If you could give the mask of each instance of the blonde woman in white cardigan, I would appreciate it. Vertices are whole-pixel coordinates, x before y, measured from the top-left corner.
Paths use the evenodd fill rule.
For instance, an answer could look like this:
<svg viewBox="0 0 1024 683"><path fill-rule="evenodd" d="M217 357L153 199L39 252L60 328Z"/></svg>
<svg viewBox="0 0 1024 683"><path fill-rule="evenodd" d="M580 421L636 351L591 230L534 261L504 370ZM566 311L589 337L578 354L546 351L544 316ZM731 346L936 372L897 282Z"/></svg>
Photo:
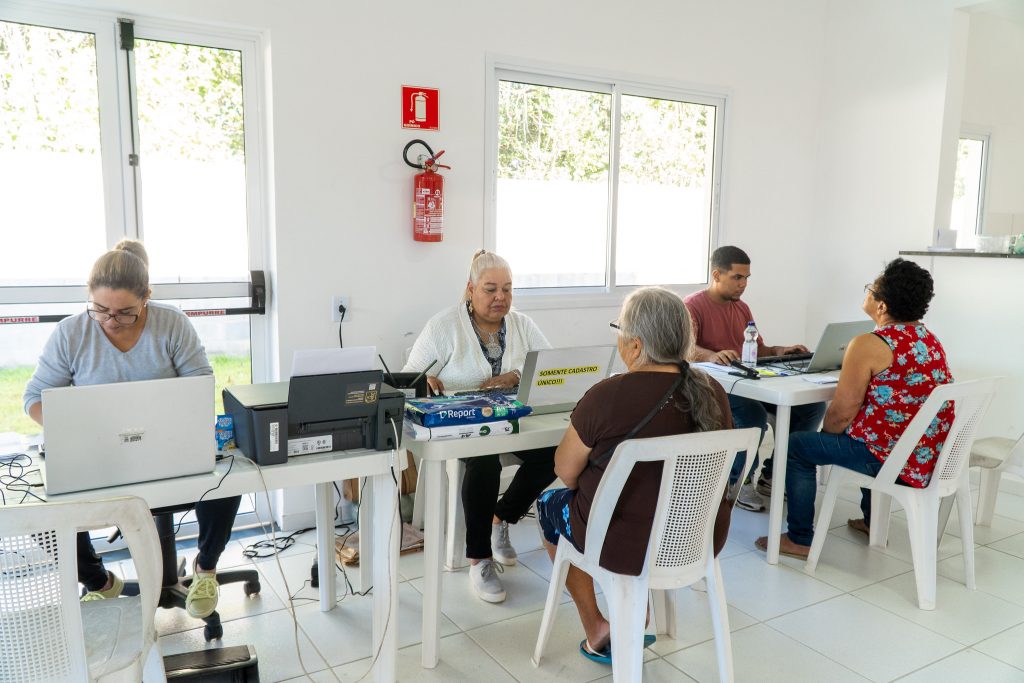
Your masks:
<svg viewBox="0 0 1024 683"><path fill-rule="evenodd" d="M463 299L460 303L439 313L429 320L414 345L403 372L420 372L435 362L427 379L432 393L473 389L511 388L518 385L527 352L551 347L534 322L527 316L512 310L512 275L508 262L496 254L481 250L474 255ZM503 571L501 565L515 565L517 555L509 540L508 525L522 518L538 495L554 480L554 447L515 453L523 462L504 495L498 500L501 467L497 454L465 459L466 473L461 492L466 520L466 556L471 561L470 577L472 588L482 600L495 603L505 601L506 594L498 574Z"/></svg>

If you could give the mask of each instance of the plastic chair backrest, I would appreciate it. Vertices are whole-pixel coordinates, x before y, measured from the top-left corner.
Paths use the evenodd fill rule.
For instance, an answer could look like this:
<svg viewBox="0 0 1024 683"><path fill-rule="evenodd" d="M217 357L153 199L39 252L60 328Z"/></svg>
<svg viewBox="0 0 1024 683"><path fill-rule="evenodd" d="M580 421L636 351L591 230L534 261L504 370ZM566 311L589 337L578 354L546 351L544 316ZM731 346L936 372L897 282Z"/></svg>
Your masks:
<svg viewBox="0 0 1024 683"><path fill-rule="evenodd" d="M1022 434L1013 445L1006 459L1000 469L1006 471L1019 475L1024 475L1024 434Z"/></svg>
<svg viewBox="0 0 1024 683"><path fill-rule="evenodd" d="M105 500L58 503L29 504L0 507L0 670L0 681L35 681L88 680L88 669L77 581L76 533L78 529L92 529L118 525L128 545L139 576L142 608L144 643L155 643L154 615L158 604L160 583L159 544L149 508L141 498L126 497Z"/></svg>
<svg viewBox="0 0 1024 683"><path fill-rule="evenodd" d="M979 425L994 395L997 382L1002 378L987 378L971 381L950 383L936 387L911 421L875 478L878 485L872 488L884 489L893 486L918 443L946 401L954 402L954 419L935 464L932 476L926 489L942 497L949 495L957 488L961 474L969 461L971 448Z"/></svg>
<svg viewBox="0 0 1024 683"><path fill-rule="evenodd" d="M643 571L652 578L682 586L691 583L704 574L712 543L712 535L719 505L736 452L746 450L749 455L756 451L760 430L750 428L696 433L624 441L616 447L595 494L587 527L585 546L587 560L598 565L612 515L627 479L638 462L663 462L663 472L654 520Z"/></svg>

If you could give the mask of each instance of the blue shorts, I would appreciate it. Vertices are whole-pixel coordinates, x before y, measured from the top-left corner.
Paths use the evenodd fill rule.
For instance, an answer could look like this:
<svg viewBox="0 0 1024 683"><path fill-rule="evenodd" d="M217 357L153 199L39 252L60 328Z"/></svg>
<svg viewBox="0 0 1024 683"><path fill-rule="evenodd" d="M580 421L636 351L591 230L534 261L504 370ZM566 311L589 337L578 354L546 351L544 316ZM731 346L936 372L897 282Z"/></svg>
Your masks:
<svg viewBox="0 0 1024 683"><path fill-rule="evenodd" d="M582 552L580 545L573 537L569 517L570 517L569 504L575 494L575 490L566 488L547 490L541 494L537 501L537 516L544 538L553 545L558 545L559 536L563 536L569 540L576 549Z"/></svg>

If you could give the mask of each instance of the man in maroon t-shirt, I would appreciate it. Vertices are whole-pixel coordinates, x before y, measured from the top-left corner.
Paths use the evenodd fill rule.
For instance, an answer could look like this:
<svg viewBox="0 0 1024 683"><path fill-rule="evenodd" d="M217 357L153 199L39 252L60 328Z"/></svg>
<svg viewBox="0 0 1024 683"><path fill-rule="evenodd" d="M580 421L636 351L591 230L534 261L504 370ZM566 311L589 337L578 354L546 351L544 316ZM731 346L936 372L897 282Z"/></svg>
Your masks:
<svg viewBox="0 0 1024 683"><path fill-rule="evenodd" d="M749 307L741 299L751 273L749 256L740 248L733 246L723 246L714 251L711 258L711 280L708 288L685 297L684 301L693 321L696 342L695 360L712 362L727 365L732 360L739 359L746 325L755 320ZM763 434L766 429L768 412L775 412L776 406L729 394L729 400L736 428L759 427ZM749 480L742 486L737 502L740 507L757 511L766 509L764 503L758 494L771 495L772 459L767 458L755 491ZM791 431L817 431L826 406L823 402L792 407L791 415ZM780 355L808 351L804 345L780 346L768 346L758 337L758 356ZM734 484L742 468L743 454L739 454L733 469L730 482Z"/></svg>

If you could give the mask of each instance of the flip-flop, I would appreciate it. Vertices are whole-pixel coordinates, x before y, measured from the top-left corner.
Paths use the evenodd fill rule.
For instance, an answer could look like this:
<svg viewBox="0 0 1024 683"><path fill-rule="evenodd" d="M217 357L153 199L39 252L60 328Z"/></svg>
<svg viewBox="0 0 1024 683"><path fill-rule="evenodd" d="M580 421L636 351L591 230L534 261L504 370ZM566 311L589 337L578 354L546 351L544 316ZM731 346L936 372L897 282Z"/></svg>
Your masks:
<svg viewBox="0 0 1024 683"><path fill-rule="evenodd" d="M779 554L801 560L806 561L809 555L804 555L786 551L780 547ZM762 543L760 538L756 540L754 544L757 549L767 552L767 539L765 539L765 543Z"/></svg>
<svg viewBox="0 0 1024 683"><path fill-rule="evenodd" d="M848 519L847 524L848 527L853 530L863 534L866 536L870 536L870 531L868 526L864 522L863 517L858 519Z"/></svg>
<svg viewBox="0 0 1024 683"><path fill-rule="evenodd" d="M592 661L604 664L611 664L611 658L610 645L600 652L596 652L591 649L586 639L580 642L580 651L583 656ZM652 646L657 640L656 635L650 634L644 634L643 648L646 649Z"/></svg>

